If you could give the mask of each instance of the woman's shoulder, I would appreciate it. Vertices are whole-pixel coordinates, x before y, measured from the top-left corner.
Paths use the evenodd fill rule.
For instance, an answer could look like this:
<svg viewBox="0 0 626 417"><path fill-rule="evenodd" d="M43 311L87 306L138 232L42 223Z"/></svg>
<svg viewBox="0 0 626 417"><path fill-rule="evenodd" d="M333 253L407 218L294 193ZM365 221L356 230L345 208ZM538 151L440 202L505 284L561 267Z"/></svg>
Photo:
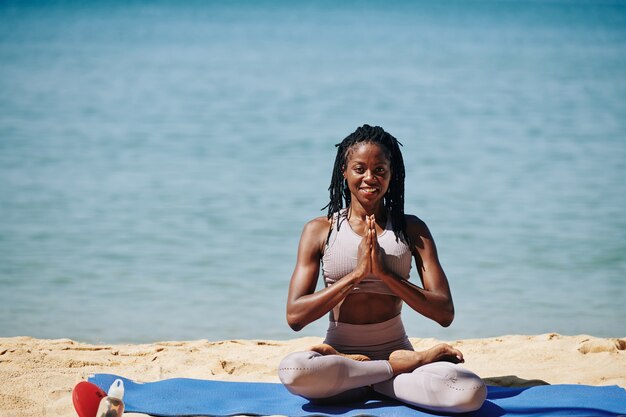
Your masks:
<svg viewBox="0 0 626 417"><path fill-rule="evenodd" d="M325 216L321 216L313 219L307 222L304 226L303 233L310 234L319 234L323 233L326 234L331 226L332 222Z"/></svg>
<svg viewBox="0 0 626 417"><path fill-rule="evenodd" d="M301 239L301 243L306 247L317 252L321 256L324 250L324 246L331 226L331 220L324 216L320 216L307 222L304 226Z"/></svg>
<svg viewBox="0 0 626 417"><path fill-rule="evenodd" d="M411 236L422 236L426 235L426 236L430 235L428 227L424 221L418 217L414 215L410 214L405 214L405 220L408 234Z"/></svg>
<svg viewBox="0 0 626 417"><path fill-rule="evenodd" d="M406 214L404 215L407 226L412 225L412 226L423 225L425 226L425 222L415 215L411 214Z"/></svg>

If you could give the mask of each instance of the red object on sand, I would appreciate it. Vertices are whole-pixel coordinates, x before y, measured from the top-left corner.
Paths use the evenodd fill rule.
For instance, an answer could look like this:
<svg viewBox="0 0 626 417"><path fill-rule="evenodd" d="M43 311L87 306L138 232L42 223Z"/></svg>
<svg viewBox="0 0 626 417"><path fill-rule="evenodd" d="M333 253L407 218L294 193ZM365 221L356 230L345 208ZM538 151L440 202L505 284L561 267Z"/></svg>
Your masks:
<svg viewBox="0 0 626 417"><path fill-rule="evenodd" d="M86 381L82 381L74 387L72 395L73 404L77 412L80 417L95 417L97 412L98 407L101 400L103 398L107 395L106 392L96 385Z"/></svg>

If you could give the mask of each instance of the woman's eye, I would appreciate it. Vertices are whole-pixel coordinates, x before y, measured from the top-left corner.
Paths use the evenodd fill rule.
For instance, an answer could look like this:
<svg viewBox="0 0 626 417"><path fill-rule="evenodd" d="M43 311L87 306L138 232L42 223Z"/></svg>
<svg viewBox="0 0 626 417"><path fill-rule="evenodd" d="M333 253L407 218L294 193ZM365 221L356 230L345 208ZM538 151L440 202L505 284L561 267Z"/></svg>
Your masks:
<svg viewBox="0 0 626 417"><path fill-rule="evenodd" d="M361 167L358 167L354 168L355 172L359 174L365 173L364 172L365 170Z"/></svg>
<svg viewBox="0 0 626 417"><path fill-rule="evenodd" d="M385 168L380 167L376 169L376 172L380 174L384 174L386 172Z"/></svg>

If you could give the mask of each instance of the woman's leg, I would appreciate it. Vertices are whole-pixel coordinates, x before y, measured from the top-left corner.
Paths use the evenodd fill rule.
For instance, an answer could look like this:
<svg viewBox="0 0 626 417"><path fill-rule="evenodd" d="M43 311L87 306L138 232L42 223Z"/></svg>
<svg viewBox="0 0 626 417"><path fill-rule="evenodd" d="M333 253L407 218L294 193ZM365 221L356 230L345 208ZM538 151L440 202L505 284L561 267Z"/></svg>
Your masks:
<svg viewBox="0 0 626 417"><path fill-rule="evenodd" d="M485 400L487 391L484 383L477 375L459 365L448 362L434 362L419 367L410 373L402 373L390 380L372 385L375 391L409 404L432 411L460 413L478 410Z"/></svg>
<svg viewBox="0 0 626 417"><path fill-rule="evenodd" d="M290 392L308 399L316 399L329 398L353 389L364 387L387 380L393 377L393 371L388 361L359 361L338 355L325 355L312 351L291 353L281 361L278 374L281 381Z"/></svg>

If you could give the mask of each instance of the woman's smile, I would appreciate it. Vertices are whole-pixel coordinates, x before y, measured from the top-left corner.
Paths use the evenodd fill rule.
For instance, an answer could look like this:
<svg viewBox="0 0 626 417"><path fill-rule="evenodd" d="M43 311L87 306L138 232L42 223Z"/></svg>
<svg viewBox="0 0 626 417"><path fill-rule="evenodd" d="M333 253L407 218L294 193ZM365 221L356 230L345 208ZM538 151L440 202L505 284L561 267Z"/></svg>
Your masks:
<svg viewBox="0 0 626 417"><path fill-rule="evenodd" d="M369 196L372 196L378 193L379 189L380 188L374 187L369 187L365 186L367 187L362 187L360 188L361 192Z"/></svg>

